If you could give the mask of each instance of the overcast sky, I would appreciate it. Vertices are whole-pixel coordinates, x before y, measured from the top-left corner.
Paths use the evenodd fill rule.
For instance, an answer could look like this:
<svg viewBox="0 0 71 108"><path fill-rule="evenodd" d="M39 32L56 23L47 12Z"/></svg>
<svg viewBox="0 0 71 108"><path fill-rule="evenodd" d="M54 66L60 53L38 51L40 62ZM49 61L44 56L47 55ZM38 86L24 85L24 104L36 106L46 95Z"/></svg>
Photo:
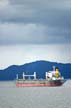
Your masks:
<svg viewBox="0 0 71 108"><path fill-rule="evenodd" d="M24 44L26 49L27 46L25 45L36 45L38 48L38 50L40 46L48 46L52 49L54 48L50 45L54 46L52 45L60 46L61 47L57 47L57 49L62 47L61 46L61 44L64 51L64 53L66 48L68 52L67 51L65 55L66 57L65 59L62 59L62 62L71 62L71 53L70 49L71 43L71 0L0 0L0 53L0 58L4 57L4 60L2 61L0 59L1 65L1 67L4 67L4 62L2 62L9 56L7 55L2 55L5 53L10 51L11 52L9 49L10 47L10 49L18 45L19 49L21 44L22 49ZM62 53L61 52L62 50L56 50L58 51L57 56L58 59L55 60L58 61L60 60L61 61L58 55ZM14 64L18 63L15 61L17 61L16 58L14 63L13 60L10 59L9 62L12 64ZM50 52L48 51L46 47L44 48L42 47L42 51L44 52L44 49L46 48L46 50L45 53ZM53 59L55 57L50 58L50 54L48 55L50 59L49 58L50 62L52 60L56 61ZM26 51L24 48L24 52L27 54L29 54L30 51ZM47 61L46 55L44 58L44 53L43 54L43 58L41 55L41 59L42 59L46 58ZM15 55L13 55L14 59L17 54L15 52ZM35 51L38 52L37 48L36 47ZM33 57L34 56L32 52L32 59ZM37 61L37 55L35 55ZM20 54L19 58L19 60L21 56ZM70 57L68 59L67 55L68 56ZM30 60L27 61L31 61L31 59L29 58ZM14 52L12 49L12 53ZM54 54L52 50L53 56ZM34 50L33 46L32 49ZM9 65L9 63L6 64ZM29 48L31 48L30 46ZM3 50L3 54L2 52ZM68 54L69 52L69 56ZM33 60L35 60L34 58ZM21 63L23 63L22 61ZM5 49L7 50L4 50ZM26 63L26 60L25 61ZM20 65L20 62L19 63Z"/></svg>

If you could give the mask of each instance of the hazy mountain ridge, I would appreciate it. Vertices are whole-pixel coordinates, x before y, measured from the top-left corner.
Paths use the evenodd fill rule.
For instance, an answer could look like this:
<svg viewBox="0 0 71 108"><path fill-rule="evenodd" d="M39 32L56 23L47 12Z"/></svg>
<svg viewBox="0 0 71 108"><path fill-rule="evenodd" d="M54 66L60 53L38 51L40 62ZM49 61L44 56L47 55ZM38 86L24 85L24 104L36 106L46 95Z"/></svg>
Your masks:
<svg viewBox="0 0 71 108"><path fill-rule="evenodd" d="M65 64L53 62L46 61L40 60L42 61L37 61L29 63L27 63L23 65L14 65L10 66L7 68L3 70L0 70L0 80L12 80L16 79L16 74L18 74L20 79L21 77L22 79L22 73L24 72L26 74L33 74L33 72L36 72L37 73L37 77L38 79L43 78L45 78L45 74L46 70L48 73L48 71L54 69L51 67L55 66L59 67L59 69L61 73L65 78L70 79L71 77L71 64L69 63Z"/></svg>

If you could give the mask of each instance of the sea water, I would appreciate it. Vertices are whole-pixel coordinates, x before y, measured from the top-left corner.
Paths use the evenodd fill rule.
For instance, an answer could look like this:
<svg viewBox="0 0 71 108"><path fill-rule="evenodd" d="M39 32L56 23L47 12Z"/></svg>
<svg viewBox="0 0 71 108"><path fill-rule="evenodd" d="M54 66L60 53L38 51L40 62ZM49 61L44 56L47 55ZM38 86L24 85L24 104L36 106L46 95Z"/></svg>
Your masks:
<svg viewBox="0 0 71 108"><path fill-rule="evenodd" d="M71 80L67 80L69 81L65 82L65 84L59 87L17 87L15 86L15 82L0 82L0 108L71 108Z"/></svg>

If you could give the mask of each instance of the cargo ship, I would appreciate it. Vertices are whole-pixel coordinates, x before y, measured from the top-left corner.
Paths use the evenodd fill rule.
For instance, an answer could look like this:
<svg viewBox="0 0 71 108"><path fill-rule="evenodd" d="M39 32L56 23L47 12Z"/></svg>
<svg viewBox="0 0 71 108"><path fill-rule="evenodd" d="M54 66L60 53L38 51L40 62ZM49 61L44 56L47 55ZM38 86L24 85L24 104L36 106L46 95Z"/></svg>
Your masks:
<svg viewBox="0 0 71 108"><path fill-rule="evenodd" d="M24 71L23 74L23 78L21 79L18 78L18 74L17 73L16 82L16 86L19 87L38 87L49 86L53 87L54 86L61 86L65 81L64 77L62 76L61 75L59 71L58 67L53 67L53 70L51 71L45 72L45 77L47 78L43 79L37 79L36 77L36 73L35 71L33 75L28 75L24 74ZM32 80L31 77L34 77ZM25 78L28 77L28 79Z"/></svg>

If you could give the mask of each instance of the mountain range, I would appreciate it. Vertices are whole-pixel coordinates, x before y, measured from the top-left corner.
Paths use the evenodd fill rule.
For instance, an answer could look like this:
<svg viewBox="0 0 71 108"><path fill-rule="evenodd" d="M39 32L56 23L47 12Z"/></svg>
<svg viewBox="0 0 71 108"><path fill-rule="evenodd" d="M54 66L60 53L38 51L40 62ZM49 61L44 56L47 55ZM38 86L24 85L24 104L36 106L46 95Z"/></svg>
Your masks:
<svg viewBox="0 0 71 108"><path fill-rule="evenodd" d="M65 79L71 79L71 63L66 63L66 64L54 62L52 62L40 60L41 61L30 62L32 63L27 63L23 65L12 65L5 69L1 70L0 71L0 81L15 80L16 78L17 73L18 75L19 76L17 77L22 78L23 71L25 74L33 74L35 71L37 75L37 79L43 78L44 80L45 78L45 72L48 72L49 70L53 70L53 66L58 67L60 72L62 76L64 76Z"/></svg>

